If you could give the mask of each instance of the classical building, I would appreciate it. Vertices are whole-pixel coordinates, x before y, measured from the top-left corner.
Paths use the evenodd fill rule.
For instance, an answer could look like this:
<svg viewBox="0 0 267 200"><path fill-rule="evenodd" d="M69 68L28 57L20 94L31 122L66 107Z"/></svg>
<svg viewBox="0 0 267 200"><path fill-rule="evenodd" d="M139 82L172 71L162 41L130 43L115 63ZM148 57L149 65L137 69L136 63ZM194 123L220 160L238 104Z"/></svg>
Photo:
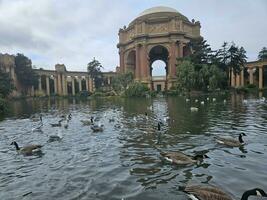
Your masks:
<svg viewBox="0 0 267 200"><path fill-rule="evenodd" d="M118 71L121 73L132 72L134 75L136 81L139 81L147 85L150 89L165 90L171 88L174 84L176 80L176 64L177 58L185 56L191 53L191 50L188 44L192 39L201 37L200 34L200 22L193 20L191 21L186 17L173 8L163 7L155 7L144 11L126 27L126 26L119 30L119 42L117 46L119 48L120 62L120 67ZM158 60L165 62L166 76L152 77L152 63Z"/></svg>

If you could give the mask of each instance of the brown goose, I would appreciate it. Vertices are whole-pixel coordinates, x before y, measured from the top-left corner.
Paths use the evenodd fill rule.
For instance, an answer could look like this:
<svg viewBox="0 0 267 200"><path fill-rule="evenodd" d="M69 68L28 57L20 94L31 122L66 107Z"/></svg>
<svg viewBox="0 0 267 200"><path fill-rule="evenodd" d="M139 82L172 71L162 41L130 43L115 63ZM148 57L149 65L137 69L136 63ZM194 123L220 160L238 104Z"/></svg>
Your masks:
<svg viewBox="0 0 267 200"><path fill-rule="evenodd" d="M229 195L220 189L216 187L212 186L207 186L197 185L195 186L187 186L184 190L192 200L233 200L233 198ZM266 195L267 196L265 192L262 189L256 188L255 189L249 190L243 193L241 200L248 200L248 197L253 196L261 197L258 199L265 199Z"/></svg>
<svg viewBox="0 0 267 200"><path fill-rule="evenodd" d="M10 145L14 145L15 146L17 151L20 153L24 154L25 155L31 155L36 152L40 152L41 150L42 145L29 145L22 148L19 147L17 143L18 142L13 141Z"/></svg>
<svg viewBox="0 0 267 200"><path fill-rule="evenodd" d="M205 155L196 155L192 157L180 152L167 152L169 153L160 152L161 156L167 161L177 165L190 165L195 164L204 159L204 158L208 158L208 156L204 154Z"/></svg>
<svg viewBox="0 0 267 200"><path fill-rule="evenodd" d="M231 138L217 138L217 142L220 144L221 144L232 147L240 147L244 145L245 145L245 143L242 136L246 136L246 134L244 133L240 133L242 134L239 134L238 140Z"/></svg>

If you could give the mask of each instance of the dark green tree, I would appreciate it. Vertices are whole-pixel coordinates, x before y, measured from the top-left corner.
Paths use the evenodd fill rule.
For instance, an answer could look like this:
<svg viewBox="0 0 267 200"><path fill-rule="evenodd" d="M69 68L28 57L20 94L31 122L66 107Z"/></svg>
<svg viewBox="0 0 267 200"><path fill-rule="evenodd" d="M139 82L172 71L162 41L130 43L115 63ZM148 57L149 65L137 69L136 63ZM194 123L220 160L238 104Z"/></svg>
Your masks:
<svg viewBox="0 0 267 200"><path fill-rule="evenodd" d="M11 93L14 88L13 82L9 74L10 73L5 73L5 72L1 70L1 67L0 70L0 98L1 96L5 98L6 97Z"/></svg>
<svg viewBox="0 0 267 200"><path fill-rule="evenodd" d="M120 74L113 79L112 83L112 87L117 91L122 91L126 90L129 85L133 82L133 74L132 72L128 72L124 74Z"/></svg>
<svg viewBox="0 0 267 200"><path fill-rule="evenodd" d="M267 60L267 48L265 47L264 46L260 52L259 51L258 59L261 60Z"/></svg>
<svg viewBox="0 0 267 200"><path fill-rule="evenodd" d="M103 76L101 70L102 68L103 70L103 67L99 61L94 58L93 59L92 61L88 63L87 68L88 74L89 74L91 78L93 78L95 83L95 87L97 88L101 87L101 86L103 82Z"/></svg>
<svg viewBox="0 0 267 200"><path fill-rule="evenodd" d="M15 68L15 72L17 76L19 82L23 85L25 89L24 94L26 94L28 88L32 86L33 86L37 87L38 83L38 79L39 77L37 73L33 70L31 60L22 54L17 54L15 57L15 63L16 67Z"/></svg>

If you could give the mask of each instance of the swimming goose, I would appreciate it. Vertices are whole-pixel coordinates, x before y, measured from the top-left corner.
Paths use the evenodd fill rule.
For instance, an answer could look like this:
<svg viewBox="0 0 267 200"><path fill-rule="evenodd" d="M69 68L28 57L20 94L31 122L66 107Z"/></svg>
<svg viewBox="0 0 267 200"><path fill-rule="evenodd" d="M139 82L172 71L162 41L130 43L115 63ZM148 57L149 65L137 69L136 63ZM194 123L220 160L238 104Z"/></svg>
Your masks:
<svg viewBox="0 0 267 200"><path fill-rule="evenodd" d="M189 165L196 164L205 158L209 158L208 156L204 154L205 155L196 155L192 157L180 152L171 152L167 153L161 152L160 154L162 155L165 160L172 163L172 164L181 165Z"/></svg>
<svg viewBox="0 0 267 200"><path fill-rule="evenodd" d="M37 131L35 132L41 131L42 126L43 128L43 124L42 121L39 125L33 128L32 127L32 132Z"/></svg>
<svg viewBox="0 0 267 200"><path fill-rule="evenodd" d="M41 151L40 147L41 149L42 145L29 145L22 148L19 147L17 143L18 142L13 141L10 145L14 145L15 146L17 151L20 153L24 154L25 155L31 155L36 152L40 152Z"/></svg>
<svg viewBox="0 0 267 200"><path fill-rule="evenodd" d="M191 112L197 112L198 110L198 108L196 107L192 107L190 108Z"/></svg>
<svg viewBox="0 0 267 200"><path fill-rule="evenodd" d="M94 117L91 117L90 120L81 120L81 121L84 127L85 126L89 126L93 124L94 122Z"/></svg>
<svg viewBox="0 0 267 200"><path fill-rule="evenodd" d="M68 117L69 122L72 118L72 116L71 112L68 116Z"/></svg>
<svg viewBox="0 0 267 200"><path fill-rule="evenodd" d="M99 125L101 124L97 125L92 125L91 128L93 131L94 132L103 132L103 125Z"/></svg>
<svg viewBox="0 0 267 200"><path fill-rule="evenodd" d="M33 122L38 122L38 121L42 122L42 114L40 114L39 118L33 118L35 117L31 118Z"/></svg>
<svg viewBox="0 0 267 200"><path fill-rule="evenodd" d="M217 142L220 144L223 144L227 146L234 147L240 147L244 145L246 143L243 140L242 136L246 136L246 134L244 133L240 133L238 139L238 140L231 138L217 138Z"/></svg>
<svg viewBox="0 0 267 200"><path fill-rule="evenodd" d="M62 140L63 137L62 132L60 132L56 135L50 135L48 141L49 142L59 141Z"/></svg>
<svg viewBox="0 0 267 200"><path fill-rule="evenodd" d="M197 185L195 186L187 186L184 190L192 200L233 200L233 198L229 195L220 189L216 187L212 186L207 186ZM248 200L248 197L253 195L256 196L261 197L265 197L267 196L265 192L262 189L256 188L255 189L249 190L243 193L241 200Z"/></svg>

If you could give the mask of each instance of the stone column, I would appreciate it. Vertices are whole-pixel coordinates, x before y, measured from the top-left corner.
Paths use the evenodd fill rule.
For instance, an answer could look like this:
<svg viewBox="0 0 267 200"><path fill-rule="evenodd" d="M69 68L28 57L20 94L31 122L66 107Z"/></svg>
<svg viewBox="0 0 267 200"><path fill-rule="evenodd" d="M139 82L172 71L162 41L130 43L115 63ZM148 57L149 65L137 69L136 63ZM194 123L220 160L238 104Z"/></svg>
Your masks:
<svg viewBox="0 0 267 200"><path fill-rule="evenodd" d="M249 70L249 84L253 84L253 69L251 67Z"/></svg>
<svg viewBox="0 0 267 200"><path fill-rule="evenodd" d="M259 89L262 89L263 87L263 68L261 65L259 68Z"/></svg>
<svg viewBox="0 0 267 200"><path fill-rule="evenodd" d="M49 78L50 77L46 76L46 92L49 97L50 95L50 89Z"/></svg>
<svg viewBox="0 0 267 200"><path fill-rule="evenodd" d="M92 92L93 92L93 82L92 78L89 77L89 91Z"/></svg>
<svg viewBox="0 0 267 200"><path fill-rule="evenodd" d="M54 93L57 94L58 93L57 88L58 88L57 85L57 79L55 75L54 76Z"/></svg>
<svg viewBox="0 0 267 200"><path fill-rule="evenodd" d="M169 73L168 71L170 77L175 77L176 75L176 53L175 49L176 51L176 46L175 42L172 42L171 45L170 56L169 71Z"/></svg>
<svg viewBox="0 0 267 200"><path fill-rule="evenodd" d="M57 77L58 85L58 94L61 95L62 95L62 87L61 80L61 76L62 75L58 74L58 79Z"/></svg>
<svg viewBox="0 0 267 200"><path fill-rule="evenodd" d="M111 84L110 77L107 77L107 82L109 86Z"/></svg>
<svg viewBox="0 0 267 200"><path fill-rule="evenodd" d="M38 82L38 90L41 91L42 91L41 78L42 77L39 77Z"/></svg>
<svg viewBox="0 0 267 200"><path fill-rule="evenodd" d="M124 52L121 48L119 53L120 55L120 67L121 73L125 73L124 57Z"/></svg>
<svg viewBox="0 0 267 200"><path fill-rule="evenodd" d="M183 56L183 44L180 40L179 42L179 57L182 58Z"/></svg>
<svg viewBox="0 0 267 200"><path fill-rule="evenodd" d="M85 77L86 85L86 91L89 91L89 82L88 77Z"/></svg>
<svg viewBox="0 0 267 200"><path fill-rule="evenodd" d="M82 90L82 82L81 84L82 78L80 77L78 77L79 88L79 92L83 91Z"/></svg>
<svg viewBox="0 0 267 200"><path fill-rule="evenodd" d="M11 79L14 80L15 80L15 76L14 67L11 67Z"/></svg>
<svg viewBox="0 0 267 200"><path fill-rule="evenodd" d="M64 74L62 74L62 92L64 96L67 95L66 92L66 78Z"/></svg>
<svg viewBox="0 0 267 200"><path fill-rule="evenodd" d="M71 77L72 83L72 94L74 97L75 93L75 77Z"/></svg>
<svg viewBox="0 0 267 200"><path fill-rule="evenodd" d="M135 73L135 79L139 80L140 78L140 57L139 50L140 48L138 44L135 49L136 49L136 55L135 68L136 66Z"/></svg>
<svg viewBox="0 0 267 200"><path fill-rule="evenodd" d="M243 88L244 84L244 68L241 72L241 85Z"/></svg>
<svg viewBox="0 0 267 200"><path fill-rule="evenodd" d="M238 74L236 74L236 87L239 87L240 85L240 75Z"/></svg>
<svg viewBox="0 0 267 200"><path fill-rule="evenodd" d="M236 80L235 76L233 72L233 71L232 69L231 76L231 87L235 87L236 86L235 82Z"/></svg>

